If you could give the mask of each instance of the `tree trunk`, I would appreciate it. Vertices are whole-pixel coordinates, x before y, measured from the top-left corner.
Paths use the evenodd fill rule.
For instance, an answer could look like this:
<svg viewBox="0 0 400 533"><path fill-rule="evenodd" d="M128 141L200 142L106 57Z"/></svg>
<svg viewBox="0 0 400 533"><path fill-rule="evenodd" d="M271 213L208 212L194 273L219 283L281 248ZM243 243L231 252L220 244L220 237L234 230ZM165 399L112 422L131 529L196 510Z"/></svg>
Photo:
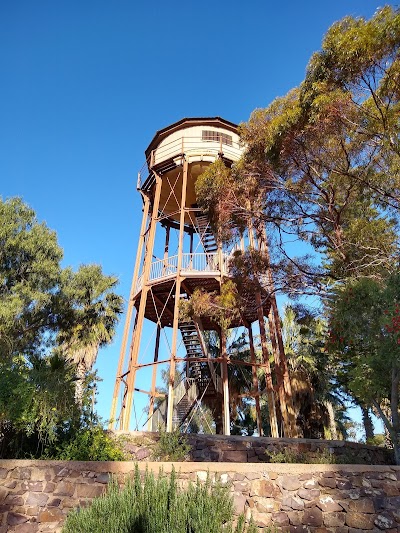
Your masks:
<svg viewBox="0 0 400 533"><path fill-rule="evenodd" d="M335 415L333 406L331 402L327 401L325 403L328 412L329 424L330 436L331 440L338 440L337 427L336 429Z"/></svg>
<svg viewBox="0 0 400 533"><path fill-rule="evenodd" d="M75 401L77 405L81 408L83 407L84 385L86 370L85 364L83 362L79 362L76 367L76 371L75 392Z"/></svg>
<svg viewBox="0 0 400 533"><path fill-rule="evenodd" d="M366 442L368 442L368 440L372 440L374 437L374 430L369 407L363 406L365 405L360 405L360 407L362 414L362 419L364 427L365 432Z"/></svg>
<svg viewBox="0 0 400 533"><path fill-rule="evenodd" d="M392 372L392 382L390 402L391 404L391 413L392 417L393 437L391 433L395 455L396 464L400 466L400 426L399 403L399 396L400 374L399 368L393 363Z"/></svg>
<svg viewBox="0 0 400 533"><path fill-rule="evenodd" d="M386 429L390 436L391 443L393 447L395 459L395 464L400 466L400 427L394 427L391 423L388 417L386 416L378 402L372 399L373 406L378 410L379 415L383 422Z"/></svg>

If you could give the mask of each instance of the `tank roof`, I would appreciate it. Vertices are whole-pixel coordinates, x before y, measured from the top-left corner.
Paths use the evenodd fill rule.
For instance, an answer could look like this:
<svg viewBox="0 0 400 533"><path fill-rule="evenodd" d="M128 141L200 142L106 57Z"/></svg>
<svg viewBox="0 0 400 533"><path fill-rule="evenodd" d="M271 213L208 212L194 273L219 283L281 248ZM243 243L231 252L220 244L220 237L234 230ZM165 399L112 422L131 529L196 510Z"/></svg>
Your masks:
<svg viewBox="0 0 400 533"><path fill-rule="evenodd" d="M238 125L220 117L186 117L162 129L158 130L146 150L145 149L146 159L150 155L151 151L166 137L172 133L190 126L202 125L207 126L219 126L229 130L237 134Z"/></svg>

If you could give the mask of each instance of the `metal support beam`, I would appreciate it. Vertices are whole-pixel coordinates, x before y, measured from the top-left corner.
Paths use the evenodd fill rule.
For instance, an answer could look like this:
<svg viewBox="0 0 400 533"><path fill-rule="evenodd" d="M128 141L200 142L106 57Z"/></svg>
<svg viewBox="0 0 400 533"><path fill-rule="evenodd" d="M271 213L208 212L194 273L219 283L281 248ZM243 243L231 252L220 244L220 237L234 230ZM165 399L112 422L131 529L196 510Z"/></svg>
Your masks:
<svg viewBox="0 0 400 533"><path fill-rule="evenodd" d="M129 374L127 380L125 407L121 413L121 421L122 429L129 430L135 379L143 325L145 310L149 288L148 283L152 259L153 250L158 217L158 211L162 185L161 177L156 174L156 180L155 193L153 203L151 221L146 244L143 273L143 282L137 318L136 326L133 333L131 351Z"/></svg>
<svg viewBox="0 0 400 533"><path fill-rule="evenodd" d="M175 382L175 378L177 342L179 314L179 304L182 278L181 275L184 233L185 213L188 172L188 163L186 159L183 159L182 189L180 209L180 222L179 233L178 252L177 271L175 291L173 327L171 351L171 357L169 378L168 391L167 420L166 431L170 433L173 429L174 388Z"/></svg>
<svg viewBox="0 0 400 533"><path fill-rule="evenodd" d="M138 246L135 263L126 317L120 353L111 408L109 429L111 429L116 420L116 416L119 392L121 383L121 376L123 371L129 334L131 326L132 317L136 293L136 289L142 257L143 247L146 235L146 227L148 219L150 201L148 197L144 194L144 202L143 213Z"/></svg>
<svg viewBox="0 0 400 533"><path fill-rule="evenodd" d="M170 226L166 226L165 229L166 233L165 238L164 253L163 268L163 272L164 274L166 270L168 265L169 243L170 233Z"/></svg>
<svg viewBox="0 0 400 533"><path fill-rule="evenodd" d="M157 365L155 364L152 369L152 378L150 398L149 404L148 423L148 431L152 431L152 418L154 411L154 401L156 396L155 392L156 388L156 383ZM161 331L161 327L159 323L157 324L156 339L154 355L154 363L158 362L159 355L160 335Z"/></svg>

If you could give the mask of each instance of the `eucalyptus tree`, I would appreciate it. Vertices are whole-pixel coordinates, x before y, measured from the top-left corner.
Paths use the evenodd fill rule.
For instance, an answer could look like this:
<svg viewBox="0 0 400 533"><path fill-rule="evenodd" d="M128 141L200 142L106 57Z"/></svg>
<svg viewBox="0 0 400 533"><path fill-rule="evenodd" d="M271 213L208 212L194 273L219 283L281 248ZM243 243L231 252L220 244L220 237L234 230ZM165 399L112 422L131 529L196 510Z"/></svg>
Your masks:
<svg viewBox="0 0 400 533"><path fill-rule="evenodd" d="M359 278L348 282L346 286L340 288L332 299L330 305L330 351L336 356L339 380L343 380L349 391L365 405L371 405L375 408L388 432L394 449L397 464L400 464L400 275L396 273L383 280L376 280L369 278Z"/></svg>
<svg viewBox="0 0 400 533"><path fill-rule="evenodd" d="M380 277L393 270L398 254L398 226L400 171L399 74L400 16L398 11L386 6L370 20L347 17L330 28L323 41L321 50L312 57L303 83L265 108L255 110L247 123L241 124L240 133L246 149L242 159L233 169L223 169L222 161L213 165L198 179L196 190L200 204L209 211L215 225L219 226L221 238L229 239L235 231L241 233L248 217L267 225L269 237L275 245L270 264L280 287L292 292L311 286L321 288L324 284L358 275ZM308 251L314 250L322 260L310 261L310 257L295 257L286 242L295 239L306 244Z"/></svg>
<svg viewBox="0 0 400 533"><path fill-rule="evenodd" d="M116 321L122 309L122 299L113 291L117 278L104 275L98 266L83 266L76 272L61 267L62 252L55 233L37 219L34 211L19 198L13 198L5 201L0 200L0 447L7 448L9 440L5 439L7 433L14 441L30 439L42 443L51 441L74 420L79 422L82 412L82 367L86 373L92 366L99 348L112 341ZM74 398L75 382L80 390L77 396L79 406ZM36 446L30 453L38 453Z"/></svg>
<svg viewBox="0 0 400 533"><path fill-rule="evenodd" d="M56 303L61 271L60 263L63 253L57 242L56 234L43 223L39 223L33 210L19 198L12 198L5 201L0 200L0 360L7 361L14 356L34 354L44 349L46 343L49 339L48 334L56 329L57 315Z"/></svg>
<svg viewBox="0 0 400 533"><path fill-rule="evenodd" d="M305 291L331 298L332 306L346 312L343 296L358 278L361 288L373 284L379 298L393 288L393 280L397 278L399 259L398 226L400 183L400 11L386 5L370 19L347 17L333 25L324 37L321 49L312 56L303 82L284 96L277 99L266 108L255 110L248 121L240 126L241 137L246 147L242 160L229 170L220 161L210 166L196 182L197 201L209 214L221 241L228 241L237 234L242 234L250 217L256 230L266 224L268 237L274 246L272 255L263 258L250 249L241 261L273 272L276 289L295 295ZM396 344L388 333L368 325L370 320L373 326L381 320L372 314L360 329L357 350L344 346L341 353L344 361L342 372L350 376L351 392L365 405L374 404L390 432L396 450L398 390ZM289 244L293 240L303 244L307 253L297 258ZM359 320L365 311L360 303L352 315ZM370 293L365 302L366 310L376 309ZM391 404L391 416L385 414L380 399ZM371 395L361 385L370 384ZM349 326L356 328L357 322L348 321ZM384 372L377 372L380 364ZM363 367L367 378L363 379Z"/></svg>

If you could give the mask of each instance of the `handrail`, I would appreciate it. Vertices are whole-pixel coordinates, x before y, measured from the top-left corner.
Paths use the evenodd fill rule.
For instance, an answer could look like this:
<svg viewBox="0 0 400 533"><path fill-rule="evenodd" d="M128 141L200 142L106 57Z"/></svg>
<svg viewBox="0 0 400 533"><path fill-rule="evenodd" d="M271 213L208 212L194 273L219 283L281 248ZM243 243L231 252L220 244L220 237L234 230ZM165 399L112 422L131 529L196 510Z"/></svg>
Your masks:
<svg viewBox="0 0 400 533"><path fill-rule="evenodd" d="M194 403L198 396L198 389L195 380L190 378L184 377L174 389L173 403L175 412L178 405L182 400L186 396L190 404ZM150 418L152 422L152 427L153 431L157 431L159 426L165 427L167 406L167 398L165 398L157 407Z"/></svg>
<svg viewBox="0 0 400 533"><path fill-rule="evenodd" d="M210 274L215 273L226 275L228 271L229 254L222 253L222 265L219 264L220 260L219 252L214 253L186 253L182 254L181 272L205 272ZM158 259L152 262L149 277L149 281L153 281L163 279L177 274L178 268L178 255L167 257L167 260L163 259ZM140 291L143 285L143 275L138 278L136 289L136 293Z"/></svg>
<svg viewBox="0 0 400 533"><path fill-rule="evenodd" d="M187 389L187 395L189 403L193 404L193 403L198 397L198 389L197 384L195 380L192 380L192 382Z"/></svg>
<svg viewBox="0 0 400 533"><path fill-rule="evenodd" d="M156 164L167 155L172 158L172 154L178 155L184 153L188 150L192 150L195 148L203 148L206 150L213 149L214 145L218 149L218 153L222 151L237 154L242 152L242 144L232 140L231 144L222 143L218 140L206 140L201 137L187 137L183 136L161 145L154 150L154 161ZM222 144L222 150L220 149Z"/></svg>
<svg viewBox="0 0 400 533"><path fill-rule="evenodd" d="M182 399L186 394L187 392L186 379L188 378L183 378L179 383L174 389L174 395L173 397L174 405L177 405Z"/></svg>
<svg viewBox="0 0 400 533"><path fill-rule="evenodd" d="M168 142L162 143L152 151L151 157L148 158L138 173L137 187L139 190L150 174L150 166L157 165L165 161L177 158L183 154L193 156L198 155L199 157L206 156L218 157L221 153L234 161L238 160L243 152L244 146L241 142L234 139L228 144L221 139L205 139L201 136L187 136L183 135ZM223 134L225 132L217 131L217 133Z"/></svg>

